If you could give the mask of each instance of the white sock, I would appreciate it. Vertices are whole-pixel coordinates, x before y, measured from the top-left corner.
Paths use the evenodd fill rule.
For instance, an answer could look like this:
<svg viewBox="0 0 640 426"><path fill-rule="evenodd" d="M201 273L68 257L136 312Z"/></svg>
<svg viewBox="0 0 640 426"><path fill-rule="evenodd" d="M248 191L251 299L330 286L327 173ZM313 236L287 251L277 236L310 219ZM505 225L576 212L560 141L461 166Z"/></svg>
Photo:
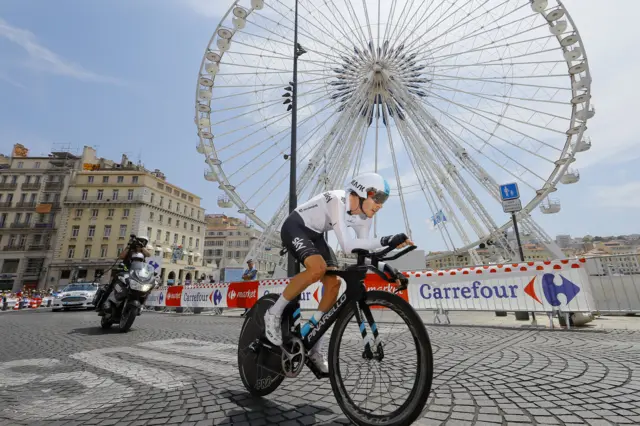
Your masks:
<svg viewBox="0 0 640 426"><path fill-rule="evenodd" d="M282 313L290 301L289 301L282 295L280 295L280 296L274 305L269 309L269 313L273 315L280 316L282 316Z"/></svg>
<svg viewBox="0 0 640 426"><path fill-rule="evenodd" d="M309 322L313 317L313 319L315 322L316 325L320 320L324 314L324 312L320 311L315 311L311 316ZM312 324L314 323L312 320Z"/></svg>

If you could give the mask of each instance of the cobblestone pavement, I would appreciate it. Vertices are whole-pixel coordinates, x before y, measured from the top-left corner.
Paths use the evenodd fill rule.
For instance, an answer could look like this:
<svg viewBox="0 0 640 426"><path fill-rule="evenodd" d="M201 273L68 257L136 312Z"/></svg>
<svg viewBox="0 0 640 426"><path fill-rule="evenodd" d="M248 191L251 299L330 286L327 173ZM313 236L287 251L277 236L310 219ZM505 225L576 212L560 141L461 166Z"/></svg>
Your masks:
<svg viewBox="0 0 640 426"><path fill-rule="evenodd" d="M255 400L244 391L236 370L236 347L241 318L188 315L165 315L147 312L137 319L131 332L124 334L100 330L97 316L91 312L55 312L44 311L0 314L0 424L137 425L169 424L298 425L348 423L336 403L328 380L318 381L306 370L296 379L288 379L269 397ZM428 407L417 425L514 424L640 424L640 333L627 331L546 331L454 326L429 326L435 357L435 381ZM187 348L190 340L206 341L205 346Z"/></svg>

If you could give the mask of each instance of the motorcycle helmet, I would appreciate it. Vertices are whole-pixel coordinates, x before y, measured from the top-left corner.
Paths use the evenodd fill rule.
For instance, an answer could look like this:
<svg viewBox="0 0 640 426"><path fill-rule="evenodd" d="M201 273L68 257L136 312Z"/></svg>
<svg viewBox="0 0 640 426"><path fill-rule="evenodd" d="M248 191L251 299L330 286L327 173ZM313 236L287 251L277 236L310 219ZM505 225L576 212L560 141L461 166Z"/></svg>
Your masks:
<svg viewBox="0 0 640 426"><path fill-rule="evenodd" d="M141 253L140 253L137 252L132 254L131 259L132 262L137 261L145 262L144 261L144 255Z"/></svg>
<svg viewBox="0 0 640 426"><path fill-rule="evenodd" d="M137 239L140 243L143 246L141 247L145 247L147 246L149 242L149 238L146 236L138 236Z"/></svg>

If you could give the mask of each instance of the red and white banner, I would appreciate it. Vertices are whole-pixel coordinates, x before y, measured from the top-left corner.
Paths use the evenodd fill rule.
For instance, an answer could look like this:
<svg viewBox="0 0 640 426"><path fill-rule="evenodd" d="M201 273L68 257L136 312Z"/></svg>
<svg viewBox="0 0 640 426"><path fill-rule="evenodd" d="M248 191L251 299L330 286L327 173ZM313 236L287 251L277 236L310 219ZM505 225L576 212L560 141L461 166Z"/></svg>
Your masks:
<svg viewBox="0 0 640 426"><path fill-rule="evenodd" d="M454 310L550 312L556 310L567 312L591 312L596 311L584 259L575 259L502 265L494 265L438 271L409 271L402 273L410 279L408 289L398 294L406 300L417 310ZM147 306L222 308L249 308L261 297L270 293L281 294L288 283L287 279L186 286L173 286L154 290L147 299ZM322 284L316 281L301 294L301 309L316 309L322 297ZM367 290L395 291L396 286L383 280L375 274L368 274L365 283ZM341 292L345 290L346 284L342 281Z"/></svg>

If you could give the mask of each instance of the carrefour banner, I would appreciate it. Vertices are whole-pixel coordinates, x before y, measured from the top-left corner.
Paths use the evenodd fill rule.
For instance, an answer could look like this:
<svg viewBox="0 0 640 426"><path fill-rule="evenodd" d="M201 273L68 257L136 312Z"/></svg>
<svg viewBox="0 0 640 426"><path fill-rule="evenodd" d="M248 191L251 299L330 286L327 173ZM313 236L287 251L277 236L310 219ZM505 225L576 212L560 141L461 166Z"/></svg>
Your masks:
<svg viewBox="0 0 640 426"><path fill-rule="evenodd" d="M568 312L587 312L595 310L584 259L488 266L441 271L411 271L403 272L409 279L408 289L398 293L417 310L453 310L550 312L556 310ZM147 306L189 307L210 308L216 307L233 308L249 308L261 297L270 293L281 294L289 280L265 280L189 286L175 286L154 290L147 299ZM322 297L322 284L318 282L308 287L301 295L301 308L306 309L316 309ZM371 273L364 282L367 290L395 291L397 287ZM345 290L346 284L342 281L341 292Z"/></svg>

